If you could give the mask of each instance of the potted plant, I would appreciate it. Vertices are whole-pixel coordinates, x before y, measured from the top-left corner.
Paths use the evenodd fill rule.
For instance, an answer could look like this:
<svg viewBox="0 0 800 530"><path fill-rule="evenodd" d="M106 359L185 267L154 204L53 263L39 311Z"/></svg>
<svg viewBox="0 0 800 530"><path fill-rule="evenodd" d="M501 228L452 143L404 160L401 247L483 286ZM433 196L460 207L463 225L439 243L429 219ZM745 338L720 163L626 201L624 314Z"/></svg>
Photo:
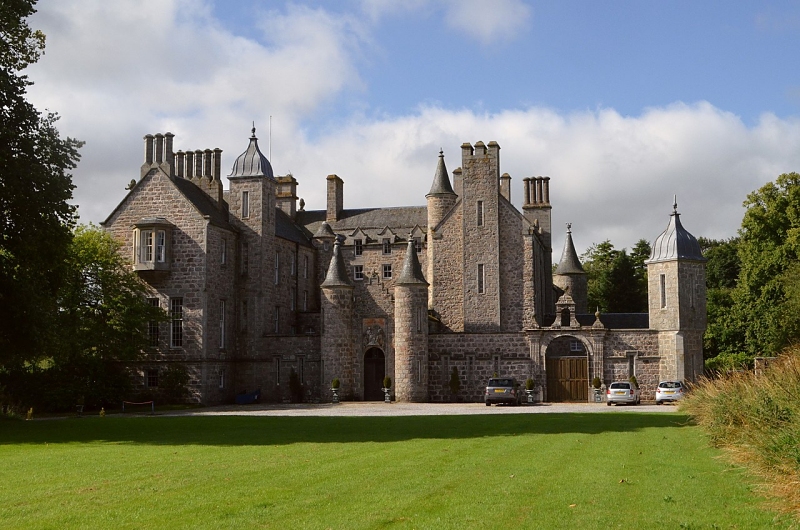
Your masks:
<svg viewBox="0 0 800 530"><path fill-rule="evenodd" d="M525 382L525 390L527 397L527 403L534 403L534 399L533 394L535 386L535 382L532 378L528 378Z"/></svg>
<svg viewBox="0 0 800 530"><path fill-rule="evenodd" d="M594 397L595 402L601 402L602 400L601 390L602 382L599 376L595 376L592 381L593 395L594 393L595 399Z"/></svg>
<svg viewBox="0 0 800 530"><path fill-rule="evenodd" d="M334 378L331 383L331 390L333 395L332 398L332 402L335 403L339 403L339 398L338 393L340 385L340 382L339 378Z"/></svg>
<svg viewBox="0 0 800 530"><path fill-rule="evenodd" d="M385 399L385 403L391 403L391 397L390 390L392 382L390 376L385 376L383 380L383 386L382 390L384 393Z"/></svg>

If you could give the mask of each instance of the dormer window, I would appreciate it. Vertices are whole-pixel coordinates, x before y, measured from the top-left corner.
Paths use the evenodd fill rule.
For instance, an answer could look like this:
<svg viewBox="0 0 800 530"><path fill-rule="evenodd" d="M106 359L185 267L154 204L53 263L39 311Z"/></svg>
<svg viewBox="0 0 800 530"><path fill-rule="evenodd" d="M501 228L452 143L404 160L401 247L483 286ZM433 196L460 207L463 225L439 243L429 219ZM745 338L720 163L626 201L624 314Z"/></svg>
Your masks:
<svg viewBox="0 0 800 530"><path fill-rule="evenodd" d="M361 239L355 239L354 242L354 252L355 256L361 256L363 253L363 240Z"/></svg>
<svg viewBox="0 0 800 530"><path fill-rule="evenodd" d="M169 271L169 265L171 249L171 234L173 225L163 218L155 218L151 219L144 219L135 225L134 242L134 269L138 271Z"/></svg>
<svg viewBox="0 0 800 530"><path fill-rule="evenodd" d="M391 254L391 240L388 238L383 238L382 243L382 252L385 256L387 254Z"/></svg>

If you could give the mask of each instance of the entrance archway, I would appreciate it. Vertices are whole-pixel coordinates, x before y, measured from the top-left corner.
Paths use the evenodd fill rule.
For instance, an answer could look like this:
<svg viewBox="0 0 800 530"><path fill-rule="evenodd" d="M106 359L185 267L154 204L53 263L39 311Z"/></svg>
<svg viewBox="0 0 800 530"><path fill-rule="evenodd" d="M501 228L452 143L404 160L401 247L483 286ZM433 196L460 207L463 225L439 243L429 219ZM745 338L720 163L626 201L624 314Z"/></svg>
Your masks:
<svg viewBox="0 0 800 530"><path fill-rule="evenodd" d="M383 380L386 374L385 365L385 356L382 350L376 347L371 347L364 355L364 401L382 401L384 398L382 390L383 384Z"/></svg>
<svg viewBox="0 0 800 530"><path fill-rule="evenodd" d="M548 345L545 355L547 382L547 401L554 402L587 402L589 382L588 375L588 355L582 342L573 336L563 336L555 339Z"/></svg>

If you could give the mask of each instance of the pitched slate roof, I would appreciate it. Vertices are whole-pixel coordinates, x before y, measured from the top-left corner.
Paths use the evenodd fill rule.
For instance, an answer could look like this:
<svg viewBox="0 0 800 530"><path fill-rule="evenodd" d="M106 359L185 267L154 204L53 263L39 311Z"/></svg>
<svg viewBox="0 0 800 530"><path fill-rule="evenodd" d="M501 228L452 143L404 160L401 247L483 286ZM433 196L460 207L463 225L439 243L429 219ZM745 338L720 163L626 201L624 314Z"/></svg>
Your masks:
<svg viewBox="0 0 800 530"><path fill-rule="evenodd" d="M171 179L175 186L186 198L203 216L207 216L212 224L232 231L236 231L228 221L227 203L224 203L223 209L220 209L216 202L211 199L207 194L190 181L182 178L175 177Z"/></svg>
<svg viewBox="0 0 800 530"><path fill-rule="evenodd" d="M380 241L380 234L387 226L396 234L408 234L414 227L419 226L425 229L427 225L427 206L414 206L410 207L375 208L343 210L340 215L340 220L329 222L331 229L337 234L348 234L359 227L370 238L376 241ZM315 210L311 211L297 211L296 224L302 227L309 238L313 237L326 219L327 212L323 210Z"/></svg>
<svg viewBox="0 0 800 530"><path fill-rule="evenodd" d="M290 216L281 209L276 207L276 218L275 232L276 236L308 247L312 246L311 242L304 232L302 228L298 226L291 220Z"/></svg>

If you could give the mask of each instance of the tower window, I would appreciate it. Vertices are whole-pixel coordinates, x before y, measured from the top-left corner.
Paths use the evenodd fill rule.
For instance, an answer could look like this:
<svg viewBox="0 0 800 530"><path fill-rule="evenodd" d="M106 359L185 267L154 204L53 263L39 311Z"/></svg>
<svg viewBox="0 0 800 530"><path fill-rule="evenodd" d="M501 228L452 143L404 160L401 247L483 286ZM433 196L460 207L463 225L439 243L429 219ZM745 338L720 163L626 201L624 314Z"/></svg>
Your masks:
<svg viewBox="0 0 800 530"><path fill-rule="evenodd" d="M422 245L421 238L419 237L415 237L414 239L414 243L415 249L418 254L422 252Z"/></svg>
<svg viewBox="0 0 800 530"><path fill-rule="evenodd" d="M221 249L220 264L225 265L227 261L227 240L226 238L222 238L221 245Z"/></svg>
<svg viewBox="0 0 800 530"><path fill-rule="evenodd" d="M277 285L279 284L279 265L280 267L279 253L277 252L275 253L274 272L274 284Z"/></svg>
<svg viewBox="0 0 800 530"><path fill-rule="evenodd" d="M249 191L242 191L241 195L242 207L242 218L249 218L250 214L249 195Z"/></svg>
<svg viewBox="0 0 800 530"><path fill-rule="evenodd" d="M479 294L485 293L485 269L484 264L477 264L477 290Z"/></svg>
<svg viewBox="0 0 800 530"><path fill-rule="evenodd" d="M660 305L661 309L666 308L666 278L665 274L660 274Z"/></svg>
<svg viewBox="0 0 800 530"><path fill-rule="evenodd" d="M484 224L484 201L477 201L477 226L483 226Z"/></svg>

